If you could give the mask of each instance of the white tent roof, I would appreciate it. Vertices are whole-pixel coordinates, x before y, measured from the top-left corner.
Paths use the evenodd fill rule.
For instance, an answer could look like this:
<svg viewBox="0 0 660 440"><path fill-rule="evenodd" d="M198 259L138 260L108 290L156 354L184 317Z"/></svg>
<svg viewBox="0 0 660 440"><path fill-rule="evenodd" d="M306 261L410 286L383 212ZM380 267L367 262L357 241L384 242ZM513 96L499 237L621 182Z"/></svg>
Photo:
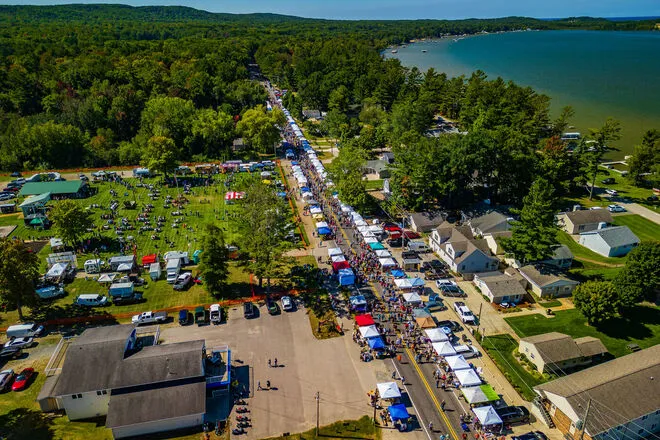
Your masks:
<svg viewBox="0 0 660 440"><path fill-rule="evenodd" d="M367 229L366 231L360 231L361 235L365 238L375 238L375 235Z"/></svg>
<svg viewBox="0 0 660 440"><path fill-rule="evenodd" d="M53 247L59 247L63 246L63 240L59 238L51 238L50 241L50 246Z"/></svg>
<svg viewBox="0 0 660 440"><path fill-rule="evenodd" d="M454 349L451 344L447 341L443 342L437 342L432 344L433 348L439 356L452 356L456 354L455 350Z"/></svg>
<svg viewBox="0 0 660 440"><path fill-rule="evenodd" d="M316 222L316 228L328 228L328 223L326 222Z"/></svg>
<svg viewBox="0 0 660 440"><path fill-rule="evenodd" d="M118 275L115 273L107 273L105 274L99 275L98 282L103 283L112 283L116 277Z"/></svg>
<svg viewBox="0 0 660 440"><path fill-rule="evenodd" d="M480 385L482 382L478 375L473 369L467 369L463 370L459 370L455 372L456 377L462 386L473 386Z"/></svg>
<svg viewBox="0 0 660 440"><path fill-rule="evenodd" d="M69 263L55 263L50 269L45 276L50 277L58 277L62 275L67 268L68 264Z"/></svg>
<svg viewBox="0 0 660 440"><path fill-rule="evenodd" d="M315 214L319 213L322 214L323 212L323 211L320 207L316 206L314 206L310 208L310 212L311 214Z"/></svg>
<svg viewBox="0 0 660 440"><path fill-rule="evenodd" d="M409 293L405 293L402 295L405 301L409 303L420 303L422 300L421 296L417 293L415 292L411 292Z"/></svg>
<svg viewBox="0 0 660 440"><path fill-rule="evenodd" d="M433 328L431 329L426 329L425 332L432 343L437 342L441 342L448 341L448 336L439 328Z"/></svg>
<svg viewBox="0 0 660 440"><path fill-rule="evenodd" d="M419 278L402 278L398 279L394 280L396 287L400 289L425 286L425 281Z"/></svg>
<svg viewBox="0 0 660 440"><path fill-rule="evenodd" d="M367 226L361 226L357 227L358 232L361 234L369 232Z"/></svg>
<svg viewBox="0 0 660 440"><path fill-rule="evenodd" d="M374 237L365 237L364 240L364 242L368 244L373 243L377 243L380 241Z"/></svg>
<svg viewBox="0 0 660 440"><path fill-rule="evenodd" d="M382 226L378 225L372 225L368 227L369 230L374 233L382 233L383 231L383 230Z"/></svg>
<svg viewBox="0 0 660 440"><path fill-rule="evenodd" d="M381 336L374 324L369 326L367 326L359 327L359 330L363 338L368 338L377 337Z"/></svg>
<svg viewBox="0 0 660 440"><path fill-rule="evenodd" d="M378 391L381 398L386 399L398 398L402 396L398 386L395 382L387 382L385 383L378 383L377 386Z"/></svg>
<svg viewBox="0 0 660 440"><path fill-rule="evenodd" d="M387 258L392 256L392 254L387 250L376 250L375 252L377 257L382 258Z"/></svg>
<svg viewBox="0 0 660 440"><path fill-rule="evenodd" d="M397 264L395 260L391 258L380 258L379 261L379 263L383 268L388 267L393 267L397 266Z"/></svg>
<svg viewBox="0 0 660 440"><path fill-rule="evenodd" d="M355 221L355 225L359 227L360 226L367 226L367 223L362 219L360 219Z"/></svg>
<svg viewBox="0 0 660 440"><path fill-rule="evenodd" d="M342 255L335 255L337 256L332 256L331 259L332 263L334 263L346 261L346 258Z"/></svg>
<svg viewBox="0 0 660 440"><path fill-rule="evenodd" d="M341 211L344 213L348 213L352 212L352 208L350 206L341 204Z"/></svg>
<svg viewBox="0 0 660 440"><path fill-rule="evenodd" d="M339 248L328 248L328 254L330 257L334 256L343 255L343 253L341 249Z"/></svg>
<svg viewBox="0 0 660 440"><path fill-rule="evenodd" d="M465 387L461 388L461 391L464 396L466 400L469 404L474 404L479 403L488 402L489 400L485 393L481 390L480 386L476 386L472 387Z"/></svg>
<svg viewBox="0 0 660 440"><path fill-rule="evenodd" d="M117 271L122 272L127 272L131 270L132 269L132 265L126 263L122 263L117 267Z"/></svg>
<svg viewBox="0 0 660 440"><path fill-rule="evenodd" d="M465 370L471 368L469 364L461 354L456 356L449 356L445 357L445 360L451 369L455 371L460 370Z"/></svg>
<svg viewBox="0 0 660 440"><path fill-rule="evenodd" d="M494 425L503 423L501 419L491 404L487 406L473 408L473 411L480 422L484 426Z"/></svg>

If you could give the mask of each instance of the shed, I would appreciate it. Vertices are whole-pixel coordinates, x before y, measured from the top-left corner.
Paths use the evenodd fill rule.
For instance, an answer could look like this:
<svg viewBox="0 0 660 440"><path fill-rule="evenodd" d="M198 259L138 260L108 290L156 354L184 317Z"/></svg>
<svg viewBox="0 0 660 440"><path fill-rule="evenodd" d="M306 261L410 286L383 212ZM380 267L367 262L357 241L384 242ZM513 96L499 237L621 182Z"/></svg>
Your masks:
<svg viewBox="0 0 660 440"><path fill-rule="evenodd" d="M60 406L57 398L53 396L53 392L57 384L60 375L54 375L46 378L46 379L36 400L39 405L42 412L51 412L59 410Z"/></svg>
<svg viewBox="0 0 660 440"><path fill-rule="evenodd" d="M5 214L12 213L16 211L16 203L6 203L4 204L0 204L0 214Z"/></svg>
<svg viewBox="0 0 660 440"><path fill-rule="evenodd" d="M107 261L110 266L112 271L117 271L120 265L127 264L133 267L134 263L134 255L124 255L126 256L120 255L122 256L116 256L112 257Z"/></svg>
<svg viewBox="0 0 660 440"><path fill-rule="evenodd" d="M62 198L80 198L86 196L88 187L87 183L81 180L73 180L69 181L59 181L37 182L32 182L24 184L19 193L19 196L41 195L46 193L50 193L50 197L55 196Z"/></svg>
<svg viewBox="0 0 660 440"><path fill-rule="evenodd" d="M154 281L158 280L161 276L161 267L159 263L155 262L156 263L152 263L149 267L149 272L150 278Z"/></svg>

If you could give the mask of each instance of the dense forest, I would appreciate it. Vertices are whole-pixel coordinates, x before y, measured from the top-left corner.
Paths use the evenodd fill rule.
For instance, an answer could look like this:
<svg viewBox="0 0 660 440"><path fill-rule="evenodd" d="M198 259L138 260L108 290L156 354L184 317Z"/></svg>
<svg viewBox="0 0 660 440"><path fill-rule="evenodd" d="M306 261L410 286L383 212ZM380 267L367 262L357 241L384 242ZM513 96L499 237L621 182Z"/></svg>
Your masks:
<svg viewBox="0 0 660 440"><path fill-rule="evenodd" d="M228 157L233 139L242 136L254 151L266 151L273 135L272 128L283 115L264 110L265 90L250 77L251 64L256 63L268 79L289 90L284 103L298 116L304 107L329 111L324 123L312 129L367 150L391 145L401 160L393 173L395 192L405 198L405 204L414 207L460 198L473 182L459 183L471 176L495 199L517 202L541 165L550 167L558 174L567 174L571 167L541 162L535 151L542 141L562 128L548 120L548 97L499 79L490 80L479 71L469 78L450 78L439 72L403 68L397 60L385 60L380 54L384 47L413 39L455 34L524 29L650 29L654 24L642 21L626 22L584 18L547 21L516 17L489 20L347 21L317 20L267 14L215 14L184 7L133 7L117 5L73 5L47 7L25 6L0 6L0 170L20 170L145 163L163 171L176 162ZM431 139L424 135L438 112L457 121L469 136ZM432 154L426 165L443 163L434 173L442 178L424 181L430 170L419 169L418 157ZM567 184L558 177L557 187Z"/></svg>

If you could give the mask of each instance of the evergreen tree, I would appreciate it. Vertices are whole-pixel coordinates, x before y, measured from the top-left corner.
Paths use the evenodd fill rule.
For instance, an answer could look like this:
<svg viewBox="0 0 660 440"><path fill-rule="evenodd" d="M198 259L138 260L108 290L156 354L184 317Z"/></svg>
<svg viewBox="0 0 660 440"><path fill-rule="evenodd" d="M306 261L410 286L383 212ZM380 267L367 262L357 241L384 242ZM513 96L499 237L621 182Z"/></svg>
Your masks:
<svg viewBox="0 0 660 440"><path fill-rule="evenodd" d="M202 253L200 259L200 269L204 282L204 286L209 293L217 297L221 296L226 287L226 283L229 275L228 256L228 250L225 243L223 230L217 226L209 223L205 228L205 234L202 239Z"/></svg>
<svg viewBox="0 0 660 440"><path fill-rule="evenodd" d="M619 272L613 282L621 298L622 312L624 312L635 304L645 300L655 302L660 291L660 242L644 242L628 254L625 267Z"/></svg>

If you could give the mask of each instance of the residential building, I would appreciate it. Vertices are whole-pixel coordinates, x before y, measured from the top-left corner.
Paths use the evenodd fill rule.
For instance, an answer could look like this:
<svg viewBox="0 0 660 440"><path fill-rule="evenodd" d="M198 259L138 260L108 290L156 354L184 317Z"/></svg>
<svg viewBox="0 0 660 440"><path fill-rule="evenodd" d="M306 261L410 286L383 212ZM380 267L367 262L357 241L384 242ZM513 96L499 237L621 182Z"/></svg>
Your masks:
<svg viewBox="0 0 660 440"><path fill-rule="evenodd" d="M236 152L245 150L246 149L246 145L243 138L237 138L233 140L232 145L232 150Z"/></svg>
<svg viewBox="0 0 660 440"><path fill-rule="evenodd" d="M569 234L577 234L594 230L601 228L613 222L613 219L609 211L605 209L592 209L590 210L579 210L562 213L557 216L560 227Z"/></svg>
<svg viewBox="0 0 660 440"><path fill-rule="evenodd" d="M206 388L228 388L230 383L229 350L224 351L224 361L215 350L208 351L203 340L159 345L141 346L134 325L116 325L87 329L68 346L60 374L48 378L37 399L43 411L64 410L70 420L81 420L106 416L106 426L111 428L115 438L121 438L199 426L203 425L206 408Z"/></svg>
<svg viewBox="0 0 660 440"><path fill-rule="evenodd" d="M429 240L429 246L450 268L453 271L463 275L497 270L499 264L499 260L491 255L487 242L483 239L474 239L470 227L466 225L458 226L454 226L445 222L433 231Z"/></svg>
<svg viewBox="0 0 660 440"><path fill-rule="evenodd" d="M527 281L532 291L540 298L554 298L571 296L573 291L579 282L567 278L559 273L556 268L539 264L540 265L528 265L519 269L520 273Z"/></svg>
<svg viewBox="0 0 660 440"><path fill-rule="evenodd" d="M504 238L510 238L512 235L512 231L502 231L489 233L483 235L483 239L485 239L487 243L489 248L493 255L504 255L505 251L500 244L500 240Z"/></svg>
<svg viewBox="0 0 660 440"><path fill-rule="evenodd" d="M484 215L467 220L467 223L470 227L474 236L483 236L490 233L501 232L510 230L511 226L509 222L509 217L496 211L492 211Z"/></svg>
<svg viewBox="0 0 660 440"><path fill-rule="evenodd" d="M302 114L305 119L321 119L321 111L317 109L305 109L307 110L302 110Z"/></svg>
<svg viewBox="0 0 660 440"><path fill-rule="evenodd" d="M444 213L440 212L421 212L411 214L409 218L411 229L417 232L429 232L443 223L445 217Z"/></svg>
<svg viewBox="0 0 660 440"><path fill-rule="evenodd" d="M548 412L551 419L567 440L575 440L583 438L587 440L636 440L656 438L660 430L660 344L651 347L534 387L535 392L539 394L544 409ZM587 406L589 406L589 415L585 418Z"/></svg>
<svg viewBox="0 0 660 440"><path fill-rule="evenodd" d="M527 293L525 289L526 281L514 270L507 273L497 271L491 272L479 273L474 275L473 283L480 289L481 293L487 297L491 303L499 304L502 303L518 303L522 301Z"/></svg>
<svg viewBox="0 0 660 440"><path fill-rule="evenodd" d="M19 196L29 196L40 195L49 193L49 199L82 198L89 195L89 187L86 181L78 180L71 180L69 181L57 181L35 182L29 182L24 184L19 193Z"/></svg>
<svg viewBox="0 0 660 440"><path fill-rule="evenodd" d="M556 245L553 251L553 255L549 258L545 260L538 262L547 266L553 266L561 270L567 270L571 267L574 257L567 245Z"/></svg>
<svg viewBox="0 0 660 440"><path fill-rule="evenodd" d="M378 159L376 160L370 160L366 161L363 171L366 174L377 174L381 178L389 178L388 162L384 160Z"/></svg>
<svg viewBox="0 0 660 440"><path fill-rule="evenodd" d="M560 373L601 361L608 352L600 340L592 337L585 337L574 339L567 335L556 332L552 332L520 339L519 352L524 355L535 365L539 372L543 373L547 372Z"/></svg>
<svg viewBox="0 0 660 440"><path fill-rule="evenodd" d="M639 238L630 230L628 226L617 226L597 230L589 232L581 233L579 237L579 244L580 244L597 253L606 257L618 257L626 255L640 243Z"/></svg>

